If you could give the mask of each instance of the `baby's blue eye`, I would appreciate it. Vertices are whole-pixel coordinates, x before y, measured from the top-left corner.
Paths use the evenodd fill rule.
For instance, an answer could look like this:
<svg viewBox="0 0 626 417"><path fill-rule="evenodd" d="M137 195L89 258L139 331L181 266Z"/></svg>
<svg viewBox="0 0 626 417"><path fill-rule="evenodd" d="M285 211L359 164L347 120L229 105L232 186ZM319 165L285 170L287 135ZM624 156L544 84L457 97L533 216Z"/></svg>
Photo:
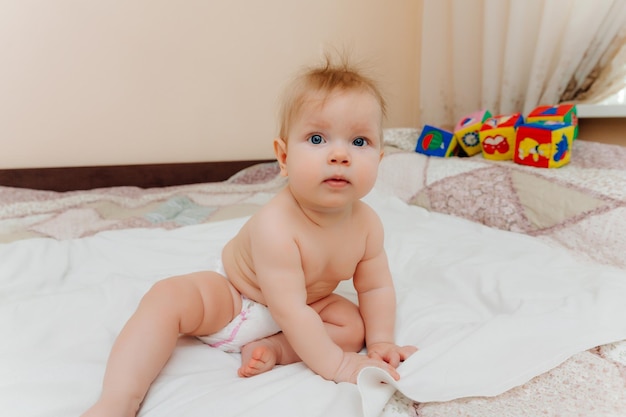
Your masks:
<svg viewBox="0 0 626 417"><path fill-rule="evenodd" d="M352 142L354 146L361 147L366 146L367 143L365 139L361 137L357 137Z"/></svg>
<svg viewBox="0 0 626 417"><path fill-rule="evenodd" d="M320 144L324 142L324 140L321 135L315 134L308 139L308 140L310 143L315 144Z"/></svg>

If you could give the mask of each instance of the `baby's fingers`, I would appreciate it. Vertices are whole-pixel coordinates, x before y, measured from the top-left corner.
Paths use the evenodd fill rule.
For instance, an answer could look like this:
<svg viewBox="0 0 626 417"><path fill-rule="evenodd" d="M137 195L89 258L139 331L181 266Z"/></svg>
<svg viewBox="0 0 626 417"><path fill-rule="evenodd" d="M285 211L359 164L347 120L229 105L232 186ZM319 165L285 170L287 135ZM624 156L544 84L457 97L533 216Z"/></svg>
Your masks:
<svg viewBox="0 0 626 417"><path fill-rule="evenodd" d="M370 358L382 360L390 365L395 368L398 366L401 360L401 356L400 353L393 350L384 352L381 354L376 351L369 352L368 355Z"/></svg>
<svg viewBox="0 0 626 417"><path fill-rule="evenodd" d="M389 374L396 381L400 379L400 376L398 372L395 367L391 365L384 360L380 359L380 355L377 354L378 358L372 358L371 356L364 361L362 369L366 367L376 367L381 369Z"/></svg>
<svg viewBox="0 0 626 417"><path fill-rule="evenodd" d="M401 361L401 357L399 352L395 351L392 351L387 353L386 357L384 359L387 363L393 367L394 367L394 369L398 367Z"/></svg>
<svg viewBox="0 0 626 417"><path fill-rule="evenodd" d="M366 367L377 367L389 373L395 380L399 380L400 377L397 371L385 361L351 352L352 353L344 353L344 357L340 366L336 373L332 379L336 382L347 382L356 383L359 372Z"/></svg>
<svg viewBox="0 0 626 417"><path fill-rule="evenodd" d="M407 345L399 348L399 352L400 358L403 362L406 359L418 350L417 346Z"/></svg>
<svg viewBox="0 0 626 417"><path fill-rule="evenodd" d="M398 381L400 378L400 376L398 372L395 367L384 361L380 360L376 360L376 364L372 365L379 368L387 372L394 380Z"/></svg>

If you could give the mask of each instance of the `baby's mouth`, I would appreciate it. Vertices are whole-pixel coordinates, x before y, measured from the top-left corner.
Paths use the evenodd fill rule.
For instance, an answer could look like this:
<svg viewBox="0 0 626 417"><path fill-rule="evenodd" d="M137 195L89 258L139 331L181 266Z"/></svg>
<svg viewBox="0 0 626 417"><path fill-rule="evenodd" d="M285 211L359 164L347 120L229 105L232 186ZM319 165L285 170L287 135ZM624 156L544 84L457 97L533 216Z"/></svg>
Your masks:
<svg viewBox="0 0 626 417"><path fill-rule="evenodd" d="M324 183L328 184L328 185L337 187L338 186L344 186L350 184L350 182L346 179L342 177L332 177L325 180Z"/></svg>

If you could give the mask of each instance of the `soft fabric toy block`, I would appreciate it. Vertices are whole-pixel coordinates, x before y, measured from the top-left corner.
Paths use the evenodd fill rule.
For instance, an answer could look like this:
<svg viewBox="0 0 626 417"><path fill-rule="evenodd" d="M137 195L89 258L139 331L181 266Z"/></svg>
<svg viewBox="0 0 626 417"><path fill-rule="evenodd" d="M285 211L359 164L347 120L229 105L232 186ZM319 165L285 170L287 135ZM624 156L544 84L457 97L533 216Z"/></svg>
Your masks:
<svg viewBox="0 0 626 417"><path fill-rule="evenodd" d="M424 125L416 145L415 151L424 154L431 156L444 157L448 157L452 155L456 147L457 143L454 133L428 125Z"/></svg>
<svg viewBox="0 0 626 417"><path fill-rule="evenodd" d="M479 132L485 120L486 120L492 116L490 112L486 110L481 110L468 115L459 120L454 130L454 134L458 143L468 156L472 156L482 151L481 150Z"/></svg>
<svg viewBox="0 0 626 417"><path fill-rule="evenodd" d="M531 111L526 118L526 122L547 121L555 121L573 125L574 127L574 139L578 138L578 121L576 105L572 104L559 104L561 105L549 106L540 106Z"/></svg>
<svg viewBox="0 0 626 417"><path fill-rule="evenodd" d="M516 113L512 115L500 115L488 118L484 123L479 133L479 137L484 158L494 160L508 160L513 159L517 127L524 121L521 113Z"/></svg>
<svg viewBox="0 0 626 417"><path fill-rule="evenodd" d="M520 126L517 131L516 138L514 162L520 164L546 168L556 168L565 165L570 161L571 155L571 150L574 134L574 126L568 123L549 121L536 121L538 122L527 123Z"/></svg>

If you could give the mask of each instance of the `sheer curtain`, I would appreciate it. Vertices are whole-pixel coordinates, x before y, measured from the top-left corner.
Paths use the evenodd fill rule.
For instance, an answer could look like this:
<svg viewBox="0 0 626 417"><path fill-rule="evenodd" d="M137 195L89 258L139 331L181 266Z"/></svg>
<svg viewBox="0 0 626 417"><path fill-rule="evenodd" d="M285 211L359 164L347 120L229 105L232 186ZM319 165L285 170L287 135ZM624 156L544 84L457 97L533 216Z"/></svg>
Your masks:
<svg viewBox="0 0 626 417"><path fill-rule="evenodd" d="M611 90L616 91L623 87L626 49L624 43L626 36L626 0L424 0L423 7L420 96L421 122L451 128L464 115L482 109L488 109L494 114L527 113L538 105L556 104L568 100L600 98Z"/></svg>

